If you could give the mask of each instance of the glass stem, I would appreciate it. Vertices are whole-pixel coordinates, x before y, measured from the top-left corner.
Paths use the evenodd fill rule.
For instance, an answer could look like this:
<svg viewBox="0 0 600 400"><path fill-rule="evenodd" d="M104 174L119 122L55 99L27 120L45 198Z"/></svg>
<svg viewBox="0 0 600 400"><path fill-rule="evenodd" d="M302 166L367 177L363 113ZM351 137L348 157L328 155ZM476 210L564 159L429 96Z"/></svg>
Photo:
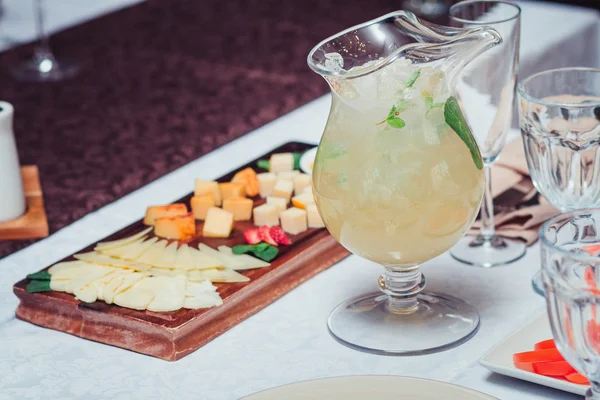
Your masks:
<svg viewBox="0 0 600 400"><path fill-rule="evenodd" d="M487 164L484 168L485 181L485 188L481 208L481 220L480 237L486 240L491 240L495 235L494 211L491 181L491 168Z"/></svg>
<svg viewBox="0 0 600 400"><path fill-rule="evenodd" d="M54 59L49 43L49 36L47 33L44 25L45 19L43 4L43 0L34 0L34 7L36 28L39 41L35 48L34 52L34 56L38 63L44 60L49 59L53 61Z"/></svg>
<svg viewBox="0 0 600 400"><path fill-rule="evenodd" d="M384 272L379 278L379 286L381 291L389 296L388 307L393 313L411 313L417 310L418 306L417 296L425 288L425 279L420 271L419 264L411 267L385 266Z"/></svg>

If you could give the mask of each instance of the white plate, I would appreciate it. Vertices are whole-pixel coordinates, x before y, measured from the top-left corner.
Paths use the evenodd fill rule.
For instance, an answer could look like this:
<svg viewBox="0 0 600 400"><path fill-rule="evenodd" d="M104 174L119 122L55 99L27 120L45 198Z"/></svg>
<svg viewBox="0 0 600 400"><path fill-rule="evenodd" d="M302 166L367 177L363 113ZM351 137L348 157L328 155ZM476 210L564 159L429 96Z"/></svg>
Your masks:
<svg viewBox="0 0 600 400"><path fill-rule="evenodd" d="M580 395L585 395L588 386L573 383L562 380L544 376L515 368L512 358L514 353L533 350L535 343L552 338L552 334L546 312L522 328L508 337L493 348L488 352L479 360L481 365L488 369L497 373L565 391Z"/></svg>
<svg viewBox="0 0 600 400"><path fill-rule="evenodd" d="M329 400L333 399L356 400L397 400L401 399L420 400L494 400L495 398L473 390L443 382L418 378L395 376L374 376L350 376L313 380L295 383L278 387L257 393L244 398L242 400Z"/></svg>
<svg viewBox="0 0 600 400"><path fill-rule="evenodd" d="M316 156L317 148L318 147L313 147L315 148L310 149L303 153L300 159L300 169L305 173L311 175L312 173L313 164Z"/></svg>

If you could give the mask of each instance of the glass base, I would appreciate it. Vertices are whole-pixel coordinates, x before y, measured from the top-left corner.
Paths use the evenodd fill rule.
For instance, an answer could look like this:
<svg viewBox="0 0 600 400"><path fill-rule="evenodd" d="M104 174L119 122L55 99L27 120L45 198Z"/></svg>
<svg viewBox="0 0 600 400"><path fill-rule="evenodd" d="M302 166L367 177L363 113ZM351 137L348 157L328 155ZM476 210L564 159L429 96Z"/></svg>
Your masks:
<svg viewBox="0 0 600 400"><path fill-rule="evenodd" d="M534 291L538 294L542 296L545 296L545 292L543 282L542 273L543 272L539 271L533 276L532 281L532 287Z"/></svg>
<svg viewBox="0 0 600 400"><path fill-rule="evenodd" d="M485 238L481 236L474 238L465 236L449 251L453 258L464 263L476 266L488 268L507 264L515 261L523 257L526 251L526 244L520 241L507 239L498 236L494 236L490 238Z"/></svg>
<svg viewBox="0 0 600 400"><path fill-rule="evenodd" d="M71 78L77 74L79 70L79 67L71 62L62 60L58 61L50 59L45 59L38 61L35 58L15 67L10 70L12 76L17 80L33 82L44 82L65 80Z"/></svg>
<svg viewBox="0 0 600 400"><path fill-rule="evenodd" d="M406 313L393 312L388 308L388 295L377 292L348 300L339 305L333 310L328 319L328 328L333 337L341 343L356 350L383 355L416 355L437 352L456 346L470 339L477 332L481 318L475 308L461 300L447 295L424 293L418 295L418 305L415 311Z"/></svg>

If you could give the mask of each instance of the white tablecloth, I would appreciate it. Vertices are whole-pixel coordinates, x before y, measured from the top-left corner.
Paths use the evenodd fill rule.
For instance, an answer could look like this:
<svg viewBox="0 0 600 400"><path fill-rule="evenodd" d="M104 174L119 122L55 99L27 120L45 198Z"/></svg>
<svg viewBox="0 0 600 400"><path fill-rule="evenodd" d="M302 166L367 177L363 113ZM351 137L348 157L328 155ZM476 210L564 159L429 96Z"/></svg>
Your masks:
<svg viewBox="0 0 600 400"><path fill-rule="evenodd" d="M478 308L482 321L481 329L471 340L456 348L435 354L412 357L390 357L371 355L352 350L337 343L328 335L325 323L327 315L340 302L354 295L375 290L380 267L352 256L320 274L261 311L182 360L171 363L45 329L17 320L13 316L18 301L12 293L12 285L27 273L36 271L142 217L146 206L172 201L190 192L195 177L215 178L292 139L317 143L326 120L330 98L325 96L175 171L61 230L54 235L0 261L0 399L142 399L233 399L274 386L307 379L358 374L386 374L416 376L457 383L503 399L578 399L574 395L492 374L478 364L479 357L509 334L544 311L544 300L531 291L530 278L540 266L539 249L535 244L521 261L507 266L488 270L465 266L445 254L423 265L430 290L457 295ZM537 37L523 36L523 47L547 51L552 46ZM526 4L523 17L525 27L536 21L535 4ZM574 18L565 16L568 11L581 18L590 16L577 10L559 9L565 24L573 25ZM592 24L598 29L597 15L592 14ZM523 51L523 59L527 62L529 52Z"/></svg>

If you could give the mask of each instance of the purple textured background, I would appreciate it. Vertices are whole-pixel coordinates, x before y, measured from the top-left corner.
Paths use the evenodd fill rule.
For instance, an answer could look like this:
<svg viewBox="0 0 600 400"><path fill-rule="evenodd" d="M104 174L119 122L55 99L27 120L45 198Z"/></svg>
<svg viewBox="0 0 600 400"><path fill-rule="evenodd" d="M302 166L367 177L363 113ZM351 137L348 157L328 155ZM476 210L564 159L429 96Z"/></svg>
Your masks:
<svg viewBox="0 0 600 400"><path fill-rule="evenodd" d="M112 201L327 92L327 84L306 66L306 57L310 49L322 39L350 26L400 8L400 0L375 0L368 2L297 0L150 0L59 33L51 38L57 56L75 59L82 67L81 74L69 81L39 84L16 82L9 77L5 68L29 57L32 51L31 44L0 54L0 97L16 106L15 130L21 163L39 165L51 233ZM30 244L32 240L0 242L0 258Z"/></svg>

